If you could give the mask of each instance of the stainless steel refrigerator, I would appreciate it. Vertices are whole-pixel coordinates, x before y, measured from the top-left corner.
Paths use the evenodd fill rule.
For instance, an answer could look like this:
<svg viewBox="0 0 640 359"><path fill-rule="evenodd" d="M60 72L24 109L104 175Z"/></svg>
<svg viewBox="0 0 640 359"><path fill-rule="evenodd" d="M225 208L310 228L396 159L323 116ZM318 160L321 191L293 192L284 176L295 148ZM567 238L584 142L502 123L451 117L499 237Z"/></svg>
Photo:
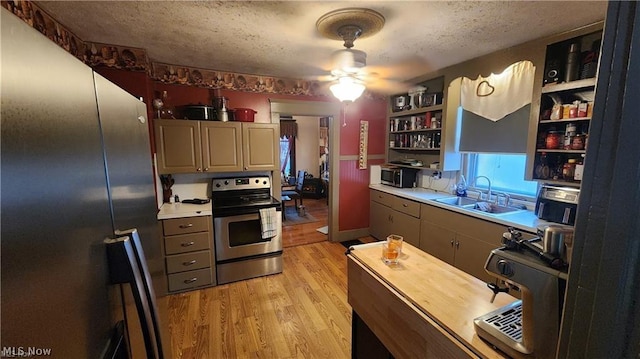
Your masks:
<svg viewBox="0 0 640 359"><path fill-rule="evenodd" d="M146 108L142 102L111 83L5 9L0 7L1 15L1 178L1 231L0 244L1 266L1 348L50 349L52 358L103 358L116 323L124 317L123 301L127 288L110 284L104 238L113 237L115 230L138 229L157 295L167 293L156 216L157 211Z"/></svg>

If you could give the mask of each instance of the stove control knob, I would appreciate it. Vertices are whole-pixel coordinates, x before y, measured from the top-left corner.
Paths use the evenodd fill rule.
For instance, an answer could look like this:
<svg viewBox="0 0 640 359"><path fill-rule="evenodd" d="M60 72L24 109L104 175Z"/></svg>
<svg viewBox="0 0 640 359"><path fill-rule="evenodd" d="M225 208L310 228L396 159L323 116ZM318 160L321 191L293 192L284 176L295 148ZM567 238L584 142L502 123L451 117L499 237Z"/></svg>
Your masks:
<svg viewBox="0 0 640 359"><path fill-rule="evenodd" d="M228 179L227 181L226 179L224 182L225 185L228 185L229 183Z"/></svg>
<svg viewBox="0 0 640 359"><path fill-rule="evenodd" d="M216 183L216 187L219 188L221 186L220 183Z"/></svg>
<svg viewBox="0 0 640 359"><path fill-rule="evenodd" d="M507 277L511 277L514 273L513 269L511 265L508 261L502 259L497 262L496 266L498 270L499 273Z"/></svg>
<svg viewBox="0 0 640 359"><path fill-rule="evenodd" d="M255 182L257 185L259 183L259 179L256 179Z"/></svg>
<svg viewBox="0 0 640 359"><path fill-rule="evenodd" d="M267 185L267 181L262 181L262 184L266 186Z"/></svg>

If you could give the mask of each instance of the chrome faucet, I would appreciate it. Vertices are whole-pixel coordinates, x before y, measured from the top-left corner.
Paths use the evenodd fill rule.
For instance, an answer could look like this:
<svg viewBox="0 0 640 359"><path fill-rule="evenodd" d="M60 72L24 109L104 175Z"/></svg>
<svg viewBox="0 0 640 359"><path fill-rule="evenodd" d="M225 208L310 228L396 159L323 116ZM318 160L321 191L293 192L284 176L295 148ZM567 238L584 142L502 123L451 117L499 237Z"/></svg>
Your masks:
<svg viewBox="0 0 640 359"><path fill-rule="evenodd" d="M503 197L504 199L504 206L507 207L509 206L510 202L510 195L506 193L497 192L493 192L495 193L495 203L496 205L500 205L500 197Z"/></svg>
<svg viewBox="0 0 640 359"><path fill-rule="evenodd" d="M473 180L473 184L476 185L478 179L483 178L488 182L488 187L486 200L489 201L490 201L491 197L491 181L488 177L484 176L478 176ZM478 200L482 200L482 191L478 190L479 192L478 196Z"/></svg>

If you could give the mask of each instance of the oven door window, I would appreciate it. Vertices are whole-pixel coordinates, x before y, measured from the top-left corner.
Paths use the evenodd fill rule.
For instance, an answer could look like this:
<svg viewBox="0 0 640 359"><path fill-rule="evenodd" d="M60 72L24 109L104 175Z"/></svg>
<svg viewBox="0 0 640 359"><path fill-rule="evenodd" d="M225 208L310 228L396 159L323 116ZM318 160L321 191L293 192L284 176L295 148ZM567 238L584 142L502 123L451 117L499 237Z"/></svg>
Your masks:
<svg viewBox="0 0 640 359"><path fill-rule="evenodd" d="M229 246L234 247L246 245L263 242L267 242L271 240L270 238L264 239L261 238L261 225L259 219L251 220L233 222L228 222Z"/></svg>

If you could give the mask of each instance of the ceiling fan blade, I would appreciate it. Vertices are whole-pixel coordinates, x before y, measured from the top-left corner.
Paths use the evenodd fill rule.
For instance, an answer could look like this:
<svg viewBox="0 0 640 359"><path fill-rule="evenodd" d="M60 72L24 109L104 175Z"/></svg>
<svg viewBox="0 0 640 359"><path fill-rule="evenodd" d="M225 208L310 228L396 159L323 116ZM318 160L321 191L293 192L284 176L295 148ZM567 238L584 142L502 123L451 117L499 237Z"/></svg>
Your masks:
<svg viewBox="0 0 640 359"><path fill-rule="evenodd" d="M391 95L408 92L411 88L416 86L408 83L403 82L394 80L379 78L371 78L364 81L368 91L369 90L378 93L387 95Z"/></svg>
<svg viewBox="0 0 640 359"><path fill-rule="evenodd" d="M308 76L305 77L305 79L310 81L327 82L335 81L337 79L336 76L327 74L329 75Z"/></svg>
<svg viewBox="0 0 640 359"><path fill-rule="evenodd" d="M424 60L418 57L411 57L413 58L406 59L399 63L379 65L371 64L365 67L367 72L376 73L383 78L396 78L405 81L410 80L414 77L409 74L415 73L416 68L424 69L423 73L427 73L431 71L429 65L425 64Z"/></svg>

